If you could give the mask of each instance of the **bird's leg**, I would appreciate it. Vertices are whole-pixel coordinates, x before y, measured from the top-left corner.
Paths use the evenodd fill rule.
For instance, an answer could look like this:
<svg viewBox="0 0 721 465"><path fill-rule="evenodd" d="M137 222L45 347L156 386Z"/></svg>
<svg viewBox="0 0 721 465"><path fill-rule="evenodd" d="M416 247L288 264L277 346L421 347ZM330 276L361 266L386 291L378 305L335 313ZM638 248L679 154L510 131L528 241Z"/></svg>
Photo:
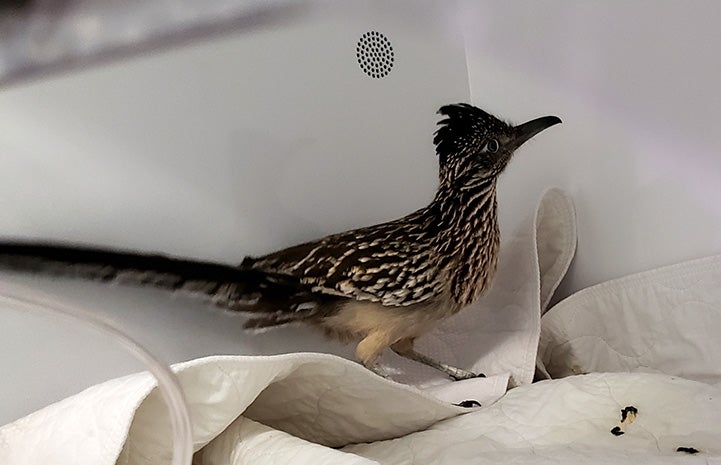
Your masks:
<svg viewBox="0 0 721 465"><path fill-rule="evenodd" d="M436 369L446 374L455 380L460 380L481 377L486 377L482 374L478 374L446 364L424 355L414 350L413 345L414 340L409 338L398 341L390 347L394 352L403 357L426 365Z"/></svg>
<svg viewBox="0 0 721 465"><path fill-rule="evenodd" d="M384 333L375 332L370 334L360 341L356 348L356 356L365 367L382 377L390 380L390 377L377 362L381 354L384 349L390 345L387 337Z"/></svg>

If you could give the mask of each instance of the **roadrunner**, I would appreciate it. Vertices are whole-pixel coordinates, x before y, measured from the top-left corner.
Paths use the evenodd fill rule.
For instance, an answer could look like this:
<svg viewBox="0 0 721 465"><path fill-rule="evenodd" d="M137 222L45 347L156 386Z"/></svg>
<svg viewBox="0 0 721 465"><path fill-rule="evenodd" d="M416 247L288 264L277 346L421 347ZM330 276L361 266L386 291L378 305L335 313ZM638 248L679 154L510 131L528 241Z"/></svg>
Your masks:
<svg viewBox="0 0 721 465"><path fill-rule="evenodd" d="M399 355L433 367L456 379L475 377L474 373L439 362L415 351L413 345L415 339L474 301L489 289L496 269L499 245L496 191L497 180L518 147L543 130L560 122L556 116L542 117L517 126L510 125L482 110L466 103L440 107L441 120L434 138L439 164L439 188L430 205L397 220L336 234L259 257L248 257L237 267L158 256L58 245L10 242L0 243L0 267L15 270L74 276L86 279L144 285L193 293L229 310L250 313L245 327L251 329L269 328L292 323L303 323L320 328L330 337L357 342L356 357L367 367L381 374L378 362L382 352L389 347Z"/></svg>

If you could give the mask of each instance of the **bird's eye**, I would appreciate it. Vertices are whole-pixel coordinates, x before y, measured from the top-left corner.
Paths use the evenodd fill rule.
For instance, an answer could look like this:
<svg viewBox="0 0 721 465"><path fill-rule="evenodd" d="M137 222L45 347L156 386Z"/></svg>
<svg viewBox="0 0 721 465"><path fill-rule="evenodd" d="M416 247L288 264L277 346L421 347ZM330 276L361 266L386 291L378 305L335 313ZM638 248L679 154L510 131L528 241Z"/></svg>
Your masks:
<svg viewBox="0 0 721 465"><path fill-rule="evenodd" d="M495 139L489 139L486 145L486 150L491 153L495 153L497 152L499 148L499 144L497 140Z"/></svg>

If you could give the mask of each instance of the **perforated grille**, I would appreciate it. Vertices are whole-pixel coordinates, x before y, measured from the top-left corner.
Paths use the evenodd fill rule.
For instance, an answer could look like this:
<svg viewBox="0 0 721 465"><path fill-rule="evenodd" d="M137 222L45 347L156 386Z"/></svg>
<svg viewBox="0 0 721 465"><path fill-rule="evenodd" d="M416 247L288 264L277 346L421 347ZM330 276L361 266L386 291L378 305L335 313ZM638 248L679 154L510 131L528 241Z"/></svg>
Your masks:
<svg viewBox="0 0 721 465"><path fill-rule="evenodd" d="M357 42L356 52L358 63L361 69L369 76L376 79L383 78L389 74L394 64L394 52L390 40L384 35L376 31L370 31L363 34Z"/></svg>

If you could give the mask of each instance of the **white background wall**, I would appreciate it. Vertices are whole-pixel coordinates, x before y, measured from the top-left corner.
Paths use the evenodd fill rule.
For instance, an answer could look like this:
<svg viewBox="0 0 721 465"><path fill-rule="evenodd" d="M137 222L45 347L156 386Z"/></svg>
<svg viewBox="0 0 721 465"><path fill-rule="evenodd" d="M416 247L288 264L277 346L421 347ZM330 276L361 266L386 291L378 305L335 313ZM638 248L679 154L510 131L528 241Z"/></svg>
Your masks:
<svg viewBox="0 0 721 465"><path fill-rule="evenodd" d="M721 252L721 17L718 1L530 1L462 2L457 10L444 1L436 8L376 2L358 7L342 21L327 13L299 25L309 43L292 34L272 48L270 38L292 31L292 23L130 60L0 92L0 235L45 238L166 252L236 263L244 253L257 253L349 227L390 219L424 204L433 195L435 163L430 142L438 104L467 99L467 75L474 104L515 122L546 114L559 115L565 122L522 148L502 178L499 195L502 230L509 231L531 211L541 192L552 184L568 190L576 201L580 230L578 254L561 294L632 272ZM216 353L272 353L288 350L321 350L314 333L299 329L280 330L272 339L239 337L242 322L205 306L155 292L47 279L9 276L65 300L95 308L114 320L168 362ZM0 424L107 377L139 369L106 340L69 325L3 311L0 315L0 361L6 380L0 386ZM366 27L386 29L397 47L397 67L389 80L371 83L360 78L355 61L342 61ZM468 69L454 38L465 32Z"/></svg>
<svg viewBox="0 0 721 465"><path fill-rule="evenodd" d="M569 191L576 202L579 225L579 241L576 259L561 291L562 295L615 277L702 256L721 253L721 26L721 3L715 0L675 1L671 0L595 1L543 0L539 1L465 2L460 13L466 35L472 98L475 103L517 121L544 114L557 114L564 122L552 136L539 137L517 156L502 178L500 193L501 215L506 229L513 227L517 213L534 200L546 186L557 185Z"/></svg>

